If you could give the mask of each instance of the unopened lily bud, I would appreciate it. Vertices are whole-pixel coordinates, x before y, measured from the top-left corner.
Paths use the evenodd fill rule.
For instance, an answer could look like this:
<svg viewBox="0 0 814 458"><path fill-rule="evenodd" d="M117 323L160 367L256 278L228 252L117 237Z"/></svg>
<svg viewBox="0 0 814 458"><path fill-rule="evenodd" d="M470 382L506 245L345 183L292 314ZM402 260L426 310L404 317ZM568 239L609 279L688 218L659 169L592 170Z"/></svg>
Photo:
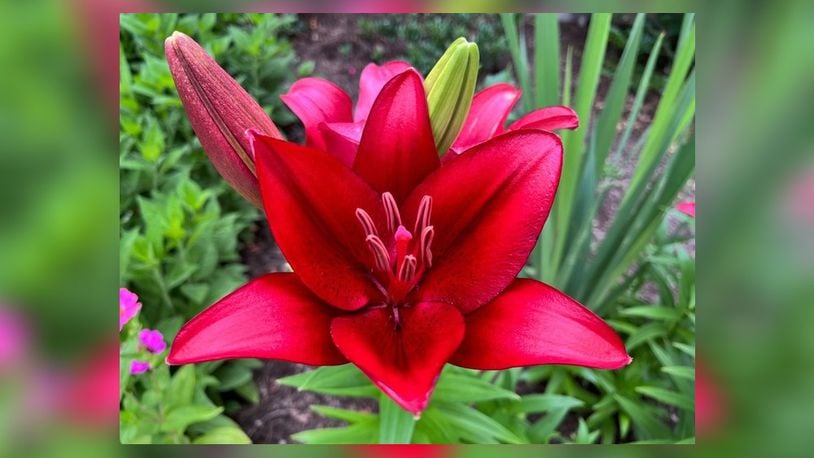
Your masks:
<svg viewBox="0 0 814 458"><path fill-rule="evenodd" d="M441 156L447 151L459 133L467 116L472 100L476 84L479 64L479 53L477 44L468 42L465 38L461 37L452 43L427 76L424 82L432 128L437 150Z"/></svg>
<svg viewBox="0 0 814 458"><path fill-rule="evenodd" d="M262 108L201 46L188 36L177 31L165 40L165 51L170 70L179 95L191 124L211 162L228 183L255 206L262 207L262 200L256 175L254 159L249 142L243 133L251 127L267 135L278 138L282 136L272 121Z"/></svg>

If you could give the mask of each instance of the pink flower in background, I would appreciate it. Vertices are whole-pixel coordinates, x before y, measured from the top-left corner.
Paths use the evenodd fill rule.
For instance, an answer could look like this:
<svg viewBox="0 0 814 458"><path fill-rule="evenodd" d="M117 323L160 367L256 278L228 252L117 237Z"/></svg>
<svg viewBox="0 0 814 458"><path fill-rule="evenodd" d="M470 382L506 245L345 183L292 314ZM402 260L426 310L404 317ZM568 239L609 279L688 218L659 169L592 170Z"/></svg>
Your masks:
<svg viewBox="0 0 814 458"><path fill-rule="evenodd" d="M706 368L705 364L698 360L696 362L696 423L697 435L700 437L707 437L721 428L724 422L725 412L725 408L724 397L716 380L712 378Z"/></svg>
<svg viewBox="0 0 814 458"><path fill-rule="evenodd" d="M130 368L130 373L133 375L137 375L142 374L150 370L150 365L148 362L137 360L132 360Z"/></svg>
<svg viewBox="0 0 814 458"><path fill-rule="evenodd" d="M5 309L0 308L0 373L13 368L16 362L20 361L26 352L28 345L28 334L25 322L17 314Z"/></svg>
<svg viewBox="0 0 814 458"><path fill-rule="evenodd" d="M138 296L125 288L120 288L120 331L122 330L124 325L134 317L138 313L141 308L141 303L138 302Z"/></svg>
<svg viewBox="0 0 814 458"><path fill-rule="evenodd" d="M42 393L37 393L38 398L54 397L55 408L56 412L74 424L109 427L117 424L119 401L119 346L117 340L98 342L88 356L69 372L52 375L40 381Z"/></svg>
<svg viewBox="0 0 814 458"><path fill-rule="evenodd" d="M167 348L162 333L156 330L145 329L140 332L138 338L142 346L152 353L156 354L160 354Z"/></svg>
<svg viewBox="0 0 814 458"><path fill-rule="evenodd" d="M679 211L685 214L694 218L696 216L695 205L695 201L684 201L677 204L675 208Z"/></svg>

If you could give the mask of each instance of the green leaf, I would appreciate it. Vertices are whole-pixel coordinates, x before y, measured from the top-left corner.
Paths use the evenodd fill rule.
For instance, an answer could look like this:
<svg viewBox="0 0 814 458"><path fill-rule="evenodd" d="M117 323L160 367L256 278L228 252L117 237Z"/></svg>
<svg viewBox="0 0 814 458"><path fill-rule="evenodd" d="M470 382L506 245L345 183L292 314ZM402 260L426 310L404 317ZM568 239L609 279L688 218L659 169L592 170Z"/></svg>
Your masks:
<svg viewBox="0 0 814 458"><path fill-rule="evenodd" d="M559 22L558 14L539 14L535 14L534 23L535 38L534 45L535 104L537 108L555 105L559 104L559 89L560 55Z"/></svg>
<svg viewBox="0 0 814 458"><path fill-rule="evenodd" d="M375 443L377 439L378 429L378 421L358 423L347 427L314 429L297 433L290 436L296 441L307 444L356 444Z"/></svg>
<svg viewBox="0 0 814 458"><path fill-rule="evenodd" d="M680 319L683 314L681 310L670 307L659 306L655 305L645 305L620 309L619 313L625 316L643 317L655 320L674 321Z"/></svg>
<svg viewBox="0 0 814 458"><path fill-rule="evenodd" d="M458 434L462 437L474 443L494 443L496 441L513 444L522 444L524 441L508 429L487 415L471 407L455 403L437 403L436 407L442 412L446 422L456 428Z"/></svg>
<svg viewBox="0 0 814 458"><path fill-rule="evenodd" d="M649 88L649 83L652 76L659 53L665 34L663 31L658 37L651 50L641 78L636 93L630 112L625 123L625 130L618 143L615 155L618 157L627 149L629 139Z"/></svg>
<svg viewBox="0 0 814 458"><path fill-rule="evenodd" d="M636 63L639 50L639 46L645 21L645 13L639 13L636 17L622 55L614 73L611 85L604 99L604 105L601 113L598 118L595 129L596 135L596 172L600 173L610 152L620 118L626 102L634 68Z"/></svg>
<svg viewBox="0 0 814 458"><path fill-rule="evenodd" d="M673 346L684 353L694 358L695 356L695 346L679 342L675 342L674 341Z"/></svg>
<svg viewBox="0 0 814 458"><path fill-rule="evenodd" d="M310 409L325 417L345 421L351 424L376 420L376 415L370 413L321 405L311 405Z"/></svg>
<svg viewBox="0 0 814 458"><path fill-rule="evenodd" d="M260 397L257 386L253 380L251 380L246 383L235 388L235 392L242 396L246 400L254 404L258 404Z"/></svg>
<svg viewBox="0 0 814 458"><path fill-rule="evenodd" d="M674 103L677 99L688 72L693 62L695 53L695 31L693 14L686 14L679 40L678 47L671 71L652 122L636 168L628 189L639 189L640 183L644 182L646 177L645 172L651 168L658 160L660 147L667 133L671 118L675 116L675 110Z"/></svg>
<svg viewBox="0 0 814 458"><path fill-rule="evenodd" d="M377 397L380 391L352 364L337 366L326 366L310 371L278 379L278 383L295 387L301 390L311 391L330 395L364 397Z"/></svg>
<svg viewBox="0 0 814 458"><path fill-rule="evenodd" d="M650 323L639 328L636 333L629 337L626 342L626 348L628 352L630 352L640 345L652 339L653 339L667 335L667 328L661 323Z"/></svg>
<svg viewBox="0 0 814 458"><path fill-rule="evenodd" d="M583 401L569 396L554 394L534 394L523 396L520 403L512 406L512 411L520 413L537 413L563 409L567 410L585 405Z"/></svg>
<svg viewBox="0 0 814 458"><path fill-rule="evenodd" d="M441 401L466 403L500 399L510 399L519 400L520 396L512 391L504 389L493 384L476 376L468 374L445 371L440 378L433 394L433 399Z"/></svg>
<svg viewBox="0 0 814 458"><path fill-rule="evenodd" d="M218 389L220 391L227 391L232 390L242 385L252 381L252 370L240 364L232 363L227 363L220 367L214 374L219 380Z"/></svg>
<svg viewBox="0 0 814 458"><path fill-rule="evenodd" d="M608 13L593 13L591 18L582 59L574 108L583 126L590 125L593 103L596 96L599 79L604 59L612 15ZM568 234L571 215L576 199L577 185L581 175L587 129L581 128L563 134L563 139L565 154L557 198L556 220L558 238L553 255L557 263L562 259L566 240L563 234Z"/></svg>
<svg viewBox="0 0 814 458"><path fill-rule="evenodd" d="M252 444L251 440L241 429L233 427L218 427L193 440L193 444Z"/></svg>
<svg viewBox="0 0 814 458"><path fill-rule="evenodd" d="M689 380L695 380L695 368L687 366L665 366L661 368L662 373L663 372L676 377Z"/></svg>
<svg viewBox="0 0 814 458"><path fill-rule="evenodd" d="M689 397L672 391L657 387L647 386L640 386L635 388L636 392L637 392L662 402L685 410L693 411L695 407L693 399Z"/></svg>
<svg viewBox="0 0 814 458"><path fill-rule="evenodd" d="M143 133L140 145L140 151L143 158L149 162L155 162L163 152L165 144L164 135L160 125L152 116L147 119L147 126Z"/></svg>
<svg viewBox="0 0 814 458"><path fill-rule="evenodd" d="M400 407L384 393L381 392L379 400L379 434L378 439L380 444L409 444L411 440L415 424L415 420L412 414L406 411Z"/></svg>
<svg viewBox="0 0 814 458"><path fill-rule="evenodd" d="M556 429L562 422L565 418L568 412L568 408L556 408L551 410L531 427L528 434L533 438L535 443L548 443L556 431Z"/></svg>
<svg viewBox="0 0 814 458"><path fill-rule="evenodd" d="M187 405L191 403L193 398L196 384L196 369L194 365L184 365L177 370L172 378L168 388L163 397L165 406L169 409Z"/></svg>
<svg viewBox="0 0 814 458"><path fill-rule="evenodd" d="M662 421L647 408L621 395L613 394L614 398L617 402L622 410L630 416L636 428L646 439L668 437L670 434L668 429Z"/></svg>
<svg viewBox="0 0 814 458"><path fill-rule="evenodd" d="M523 93L522 99L525 111L530 111L533 107L532 90L529 78L528 58L526 54L524 34L518 32L516 20L514 13L501 13L501 19L514 65L516 74Z"/></svg>
<svg viewBox="0 0 814 458"><path fill-rule="evenodd" d="M223 407L214 407L199 405L184 405L169 410L159 429L163 432L180 432L185 430L188 426L192 424L209 420L216 417L222 413Z"/></svg>

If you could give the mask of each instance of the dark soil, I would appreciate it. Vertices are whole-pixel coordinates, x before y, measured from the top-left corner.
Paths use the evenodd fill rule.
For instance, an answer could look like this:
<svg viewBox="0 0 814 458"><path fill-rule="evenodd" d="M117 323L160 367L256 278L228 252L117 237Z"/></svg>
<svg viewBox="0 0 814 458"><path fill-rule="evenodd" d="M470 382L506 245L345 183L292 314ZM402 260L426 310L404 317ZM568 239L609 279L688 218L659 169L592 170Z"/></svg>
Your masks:
<svg viewBox="0 0 814 458"><path fill-rule="evenodd" d="M310 410L311 405L326 405L359 410L376 411L376 404L374 400L325 396L303 391L278 384L276 379L308 370L309 366L269 360L263 367L255 372L255 380L259 388L260 400L258 404L247 406L233 416L255 443L292 443L291 434L310 429L341 426L341 422L324 418ZM344 89L354 100L358 94L358 74L369 61L374 46L379 46L378 52L385 60L399 57L401 49L380 49L381 44L368 43L358 39L355 15L305 14L299 17L304 23L303 31L292 40L296 51L301 60L313 60L316 64L314 74L329 79ZM254 242L244 248L243 261L248 265L250 278L267 273L291 270L274 241L263 219L255 228ZM623 152L622 156L610 159L611 166L619 170L618 175L605 184L610 188L606 201L595 218L594 237L601 240L610 224L635 167L635 158ZM570 22L561 24L561 38L563 42L561 53L563 60L568 45L575 50L574 63L578 65L581 50L585 37L585 27L578 15ZM630 144L635 144L650 121L658 100L656 94L650 94L646 99L633 130ZM576 432L578 417L569 418L562 423L561 432L566 437ZM610 82L606 76L600 81L600 90L594 109L602 109L602 100ZM291 132L284 132L291 140L302 140L302 131L296 124ZM685 191L685 197L694 199L694 180ZM342 44L354 43L354 53L344 53ZM633 101L633 96L628 99L623 117L627 116ZM578 73L578 68L574 68L574 81ZM694 241L691 248L694 253Z"/></svg>

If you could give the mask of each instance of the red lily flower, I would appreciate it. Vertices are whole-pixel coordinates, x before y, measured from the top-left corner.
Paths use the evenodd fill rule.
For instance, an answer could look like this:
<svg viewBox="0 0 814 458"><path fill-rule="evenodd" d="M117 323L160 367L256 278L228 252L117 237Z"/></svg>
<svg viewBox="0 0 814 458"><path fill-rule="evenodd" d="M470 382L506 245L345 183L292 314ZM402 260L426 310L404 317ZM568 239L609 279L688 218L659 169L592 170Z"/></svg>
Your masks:
<svg viewBox="0 0 814 458"><path fill-rule="evenodd" d="M418 415L425 407L445 362L476 369L493 369L542 364L570 364L609 369L621 367L631 362L618 335L596 315L557 289L533 280L516 279L537 239L552 205L561 172L562 147L558 136L541 130L519 129L488 140L441 164L434 146L422 80L412 68L393 77L384 86L369 111L352 167L325 151L250 132L265 209L272 232L295 273L272 273L251 281L183 325L173 343L167 362L181 364L229 358L273 358L315 365L355 364L384 392L405 409Z"/></svg>

